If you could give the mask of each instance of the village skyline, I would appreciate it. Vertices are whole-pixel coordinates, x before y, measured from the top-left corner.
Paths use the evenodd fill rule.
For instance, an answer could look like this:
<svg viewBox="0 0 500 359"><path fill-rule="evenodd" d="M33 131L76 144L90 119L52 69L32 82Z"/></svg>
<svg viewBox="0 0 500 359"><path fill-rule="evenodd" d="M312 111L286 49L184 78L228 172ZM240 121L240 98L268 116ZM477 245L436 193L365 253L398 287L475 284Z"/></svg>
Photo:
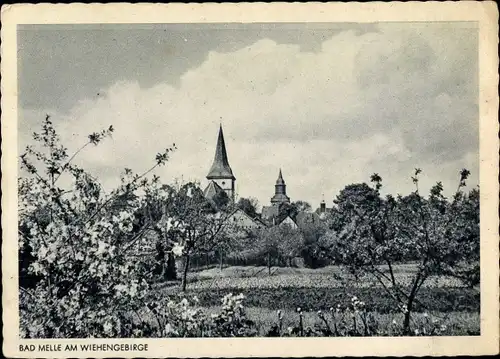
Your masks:
<svg viewBox="0 0 500 359"><path fill-rule="evenodd" d="M280 167L292 201L305 200L316 209L323 197L330 207L337 193L350 183L369 182L371 174L378 173L383 179L382 193L405 194L414 189L411 177L414 167L422 168L421 191L427 191L436 181L442 181L447 195L456 187L458 173L464 167L471 171L469 187L477 186L479 165L477 85L477 30L472 23L347 24L200 24L194 27L181 24L123 25L24 26L19 27L19 150L31 143L31 135L49 113L65 145L73 152L83 143L88 134L111 125L116 129L113 138L81 154L77 161L102 181L104 188L111 188L117 184L124 167L140 172L153 163L155 154L175 143L177 148L164 168L156 172L166 184L175 180L207 182L205 178L213 158L219 124L223 125L229 160L236 177L236 192L239 197L255 197L261 206L269 204Z"/></svg>

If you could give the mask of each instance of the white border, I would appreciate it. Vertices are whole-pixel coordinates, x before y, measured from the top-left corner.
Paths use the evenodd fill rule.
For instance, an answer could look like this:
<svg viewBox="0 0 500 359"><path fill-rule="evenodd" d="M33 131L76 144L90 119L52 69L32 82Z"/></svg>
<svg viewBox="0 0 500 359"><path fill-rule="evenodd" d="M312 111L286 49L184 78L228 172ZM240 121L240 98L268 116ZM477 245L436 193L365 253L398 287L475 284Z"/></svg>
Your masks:
<svg viewBox="0 0 500 359"><path fill-rule="evenodd" d="M3 325L3 354L8 357L44 357L40 352L18 352L19 343L148 343L148 352L49 352L49 357L157 357L218 357L255 356L265 357L288 356L399 356L495 354L499 352L499 317L498 178L498 59L497 53L498 35L498 11L494 2L464 2L357 3L314 3L178 4L40 4L10 5L2 7L1 85L2 95L2 215ZM475 21L479 23L480 145L481 233L481 335L476 337L340 338L279 338L206 339L64 340L19 340L17 237L17 70L16 24L146 23L293 22L404 22L408 21Z"/></svg>

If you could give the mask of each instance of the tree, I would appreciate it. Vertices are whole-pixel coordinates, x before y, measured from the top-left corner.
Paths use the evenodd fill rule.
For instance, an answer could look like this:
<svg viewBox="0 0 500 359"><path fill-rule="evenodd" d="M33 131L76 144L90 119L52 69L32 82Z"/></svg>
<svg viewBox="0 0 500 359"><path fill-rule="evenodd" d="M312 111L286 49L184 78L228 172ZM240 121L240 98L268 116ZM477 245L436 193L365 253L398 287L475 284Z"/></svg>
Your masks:
<svg viewBox="0 0 500 359"><path fill-rule="evenodd" d="M253 218L257 217L257 213L258 203L257 199L253 198L240 198L236 206L240 209L242 210L248 215Z"/></svg>
<svg viewBox="0 0 500 359"><path fill-rule="evenodd" d="M212 201L214 205L216 210L225 210L229 206L231 201L229 197L225 191L221 191L217 193L212 197Z"/></svg>
<svg viewBox="0 0 500 359"><path fill-rule="evenodd" d="M297 213L300 212L311 212L312 208L310 204L308 202L300 200L293 202L292 205L292 206L296 208Z"/></svg>
<svg viewBox="0 0 500 359"><path fill-rule="evenodd" d="M224 230L228 228L229 224L227 220L230 211L227 207L222 210L216 208L210 201L205 198L201 189L195 183L187 183L178 190L174 190L165 203L165 214L161 228L167 241L172 247L172 251L178 256L182 258L182 290L185 291L187 284L187 274L189 270L190 261L192 256L198 254L211 252L220 247L227 236L224 236Z"/></svg>
<svg viewBox="0 0 500 359"><path fill-rule="evenodd" d="M303 247L303 239L299 231L287 225L280 225L261 229L258 233L254 244L258 253L266 258L266 262L268 269L268 274L270 275L273 264L279 264L280 260L285 260L286 264L291 265L291 259L299 255Z"/></svg>
<svg viewBox="0 0 500 359"><path fill-rule="evenodd" d="M284 258L288 266L292 266L292 259L298 257L301 253L304 247L304 240L302 235L300 231L286 224L277 226L279 230L278 233L279 237L278 244L278 252L281 257Z"/></svg>
<svg viewBox="0 0 500 359"><path fill-rule="evenodd" d="M348 185L336 198L329 232L323 238L322 249L332 259L338 263L343 264L355 275L369 275L377 280L404 313L404 329L406 334L410 334L410 324L411 314L418 299L419 290L430 276L461 272L454 268L467 267L462 264L478 263L479 249L479 218L477 193L473 191L467 196L461 191L470 172L462 169L457 190L451 201L442 195L443 187L440 181L432 188L428 197L424 198L420 193L418 188L420 169L416 169L412 179L416 187L415 191L406 196L382 198L379 193L383 181L377 173L372 176L373 188L365 184ZM416 260L415 270L409 286L402 282L394 272L394 264ZM467 268L461 273L469 273ZM468 267L476 268L474 264Z"/></svg>
<svg viewBox="0 0 500 359"><path fill-rule="evenodd" d="M87 141L71 157L61 142L48 115L42 125L42 130L33 134L36 145L28 146L20 158L22 170L19 180L19 239L20 257L29 257L23 264L25 272L36 277L36 282L26 283L20 277L20 313L21 333L22 337L68 337L115 336L126 331L126 325L132 325L130 314L139 309L148 287L149 269L142 258L134 255L143 245L142 241L151 229L152 223L136 216L143 203L138 195L149 183L147 174L166 163L173 148L157 154L155 164L141 175L134 174L131 170L126 170L121 179L121 184L109 193L105 192L99 182L90 174L73 163L73 159L86 147L96 145L114 132L112 126L103 131L90 134ZM67 176L66 186L62 185L60 179Z"/></svg>
<svg viewBox="0 0 500 359"><path fill-rule="evenodd" d="M279 251L279 242L280 238L279 233L279 226L274 226L269 228L264 228L259 231L257 235L255 245L258 253L266 258L266 262L268 270L268 274L271 275L272 262L272 258L277 258Z"/></svg>
<svg viewBox="0 0 500 359"><path fill-rule="evenodd" d="M319 245L321 242L321 238L325 235L327 228L323 221L316 221L312 223L306 223L300 226L300 231L304 239L303 248L301 254L304 261L305 266L312 268L318 268L324 266L330 262L321 254L321 249Z"/></svg>

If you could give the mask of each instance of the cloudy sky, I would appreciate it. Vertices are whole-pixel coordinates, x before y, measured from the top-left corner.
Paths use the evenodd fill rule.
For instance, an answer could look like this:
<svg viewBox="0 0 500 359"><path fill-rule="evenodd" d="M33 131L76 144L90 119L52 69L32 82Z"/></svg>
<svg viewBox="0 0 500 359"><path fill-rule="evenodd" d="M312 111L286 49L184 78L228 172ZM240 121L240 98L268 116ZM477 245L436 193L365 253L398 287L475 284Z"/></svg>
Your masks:
<svg viewBox="0 0 500 359"><path fill-rule="evenodd" d="M385 192L405 194L412 190L411 175L414 167L423 168L422 189L439 180L450 190L456 188L458 171L464 167L472 170L471 185L478 184L478 46L477 29L475 23L415 23L345 24L256 24L78 25L22 26L18 31L19 125L19 149L31 142L30 134L39 127L46 113L50 114L65 144L72 150L84 143L89 133L111 125L116 129L112 139L81 154L77 161L99 178L107 190L117 184L123 168L128 167L140 172L151 166L156 153L175 143L178 149L165 167L157 171L164 182L196 180L206 184L205 177L212 163L219 124L223 125L229 160L235 175L238 196L257 198L261 204L267 205L274 191L274 184L281 167L291 200L305 199L316 207L324 194L328 204L346 184L367 181L375 171L383 177Z"/></svg>

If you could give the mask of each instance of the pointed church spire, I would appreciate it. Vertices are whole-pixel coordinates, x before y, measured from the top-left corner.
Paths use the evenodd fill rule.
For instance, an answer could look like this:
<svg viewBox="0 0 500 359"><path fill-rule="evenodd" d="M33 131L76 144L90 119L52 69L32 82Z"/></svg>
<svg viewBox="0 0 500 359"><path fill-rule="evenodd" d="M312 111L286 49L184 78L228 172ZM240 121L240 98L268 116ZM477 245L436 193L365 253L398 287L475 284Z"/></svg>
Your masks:
<svg viewBox="0 0 500 359"><path fill-rule="evenodd" d="M210 180L211 179L218 179L222 178L235 179L228 161L224 138L223 134L222 125L220 124L216 150L213 163L209 172L206 178Z"/></svg>
<svg viewBox="0 0 500 359"><path fill-rule="evenodd" d="M271 203L273 204L288 203L290 202L290 198L286 195L286 185L284 180L282 174L281 168L280 167L278 178L275 185L275 194L271 199Z"/></svg>
<svg viewBox="0 0 500 359"><path fill-rule="evenodd" d="M284 185L285 183L283 179L281 168L279 170L279 174L278 178L276 182L276 184L282 184Z"/></svg>

